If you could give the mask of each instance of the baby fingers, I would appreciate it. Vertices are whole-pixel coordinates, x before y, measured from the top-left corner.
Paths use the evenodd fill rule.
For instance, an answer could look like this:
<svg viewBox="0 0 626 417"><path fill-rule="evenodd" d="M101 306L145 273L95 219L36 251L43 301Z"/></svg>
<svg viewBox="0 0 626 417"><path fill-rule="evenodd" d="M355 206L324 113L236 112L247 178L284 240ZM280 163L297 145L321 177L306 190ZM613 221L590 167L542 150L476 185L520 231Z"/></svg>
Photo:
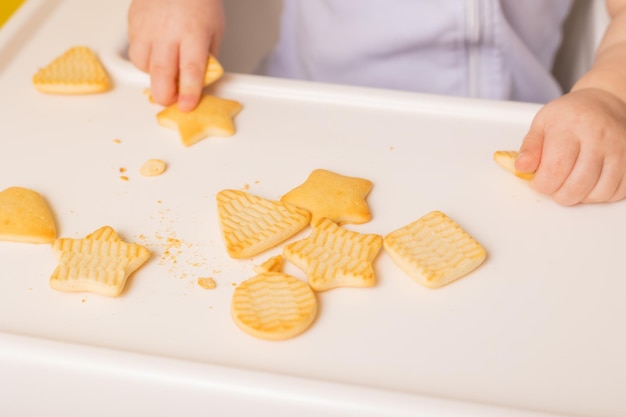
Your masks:
<svg viewBox="0 0 626 417"><path fill-rule="evenodd" d="M602 169L597 182L594 186L581 202L586 203L595 203L617 201L626 197L626 174L624 174L621 164L618 160L611 160L607 159L602 166Z"/></svg>
<svg viewBox="0 0 626 417"><path fill-rule="evenodd" d="M531 183L532 187L540 193L553 196L560 204L567 205L575 204L582 200L593 186L597 178L593 180L589 177L577 174L572 178L571 177L578 162L580 149L578 141L557 141L553 140L545 142L540 164Z"/></svg>
<svg viewBox="0 0 626 417"><path fill-rule="evenodd" d="M609 191L614 193L615 187L611 185L606 171L604 168L603 160L601 156L580 151L573 167L560 187L552 193L554 200L561 205L570 206L583 202L593 193L597 193L599 197Z"/></svg>
<svg viewBox="0 0 626 417"><path fill-rule="evenodd" d="M158 44L153 47L150 60L149 71L151 79L152 94L156 102L163 105L170 105L176 100L178 92L177 80L178 78L178 44Z"/></svg>

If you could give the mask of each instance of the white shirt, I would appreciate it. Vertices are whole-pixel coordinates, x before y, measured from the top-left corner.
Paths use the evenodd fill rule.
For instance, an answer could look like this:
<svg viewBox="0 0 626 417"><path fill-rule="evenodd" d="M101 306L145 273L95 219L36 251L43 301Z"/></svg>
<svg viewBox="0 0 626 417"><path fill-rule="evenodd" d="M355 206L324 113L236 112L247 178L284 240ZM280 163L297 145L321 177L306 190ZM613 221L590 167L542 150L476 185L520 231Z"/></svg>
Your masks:
<svg viewBox="0 0 626 417"><path fill-rule="evenodd" d="M261 72L272 76L451 95L517 100L544 103L560 95L562 91L551 73L554 57L562 39L562 25L571 7L572 0L284 0L280 39L264 63Z"/></svg>

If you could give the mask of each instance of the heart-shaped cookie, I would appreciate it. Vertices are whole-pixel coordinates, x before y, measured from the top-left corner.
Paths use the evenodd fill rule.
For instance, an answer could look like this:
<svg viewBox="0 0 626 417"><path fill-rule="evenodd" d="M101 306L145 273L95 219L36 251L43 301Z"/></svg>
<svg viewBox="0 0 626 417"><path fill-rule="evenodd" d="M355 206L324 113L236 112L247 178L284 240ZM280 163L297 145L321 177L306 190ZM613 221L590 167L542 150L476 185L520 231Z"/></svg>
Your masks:
<svg viewBox="0 0 626 417"><path fill-rule="evenodd" d="M30 243L51 243L56 237L56 227L52 214L48 205L40 194L32 190L19 187L10 187L0 193L0 240L7 241Z"/></svg>

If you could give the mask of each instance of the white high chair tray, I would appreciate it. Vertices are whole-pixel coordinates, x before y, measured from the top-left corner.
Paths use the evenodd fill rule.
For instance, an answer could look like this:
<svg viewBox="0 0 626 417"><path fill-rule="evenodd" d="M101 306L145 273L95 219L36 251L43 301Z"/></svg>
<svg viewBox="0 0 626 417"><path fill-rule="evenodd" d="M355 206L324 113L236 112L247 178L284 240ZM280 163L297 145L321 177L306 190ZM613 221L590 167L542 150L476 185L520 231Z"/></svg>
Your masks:
<svg viewBox="0 0 626 417"><path fill-rule="evenodd" d="M0 191L14 185L38 190L54 211L60 236L81 237L106 224L115 228L125 240L146 245L154 256L132 276L120 298L53 291L47 281L56 264L50 246L0 242L0 414L83 416L137 415L406 416L531 416L566 415L608 417L626 416L626 332L626 285L623 256L626 228L624 203L563 208L492 162L494 150L516 149L538 107L530 104L483 101L289 81L227 73L211 93L240 101L245 107L236 118L237 134L228 138L209 138L191 147L183 147L176 132L157 125L155 116L161 107L148 102L144 92L149 80L120 55L127 1L29 0L0 33ZM215 194L232 187L274 200L302 182L317 167L372 180L374 187L367 200L374 216L369 224L345 226L351 230L384 235L436 209L445 212L486 247L488 258L475 272L437 291L422 287L398 269L382 249L374 263L378 284L368 289L336 289L318 294L320 314L310 329L294 339L280 342L260 341L240 331L230 318L230 300L236 285L254 274L252 267L281 251L281 246L248 260L233 260L227 256L218 227ZM39 93L30 82L35 71L71 46L88 45L100 56L116 85L109 93L86 96L56 96ZM170 166L164 175L152 178L140 177L138 168L148 158L163 158ZM212 291L198 287L197 277L213 276L219 285ZM304 280L303 273L290 265L287 271Z"/></svg>

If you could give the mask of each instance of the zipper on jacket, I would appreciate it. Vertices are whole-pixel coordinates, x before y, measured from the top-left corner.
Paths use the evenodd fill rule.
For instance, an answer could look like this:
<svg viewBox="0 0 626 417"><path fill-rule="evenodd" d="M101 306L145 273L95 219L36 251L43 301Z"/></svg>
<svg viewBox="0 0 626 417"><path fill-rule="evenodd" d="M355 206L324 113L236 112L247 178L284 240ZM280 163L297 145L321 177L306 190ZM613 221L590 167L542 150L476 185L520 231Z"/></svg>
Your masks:
<svg viewBox="0 0 626 417"><path fill-rule="evenodd" d="M468 86L467 93L469 97L481 97L480 78L480 45L482 33L481 20L481 15L482 9L481 4L481 0L467 0L466 4L465 27L465 37L467 56L467 76Z"/></svg>

